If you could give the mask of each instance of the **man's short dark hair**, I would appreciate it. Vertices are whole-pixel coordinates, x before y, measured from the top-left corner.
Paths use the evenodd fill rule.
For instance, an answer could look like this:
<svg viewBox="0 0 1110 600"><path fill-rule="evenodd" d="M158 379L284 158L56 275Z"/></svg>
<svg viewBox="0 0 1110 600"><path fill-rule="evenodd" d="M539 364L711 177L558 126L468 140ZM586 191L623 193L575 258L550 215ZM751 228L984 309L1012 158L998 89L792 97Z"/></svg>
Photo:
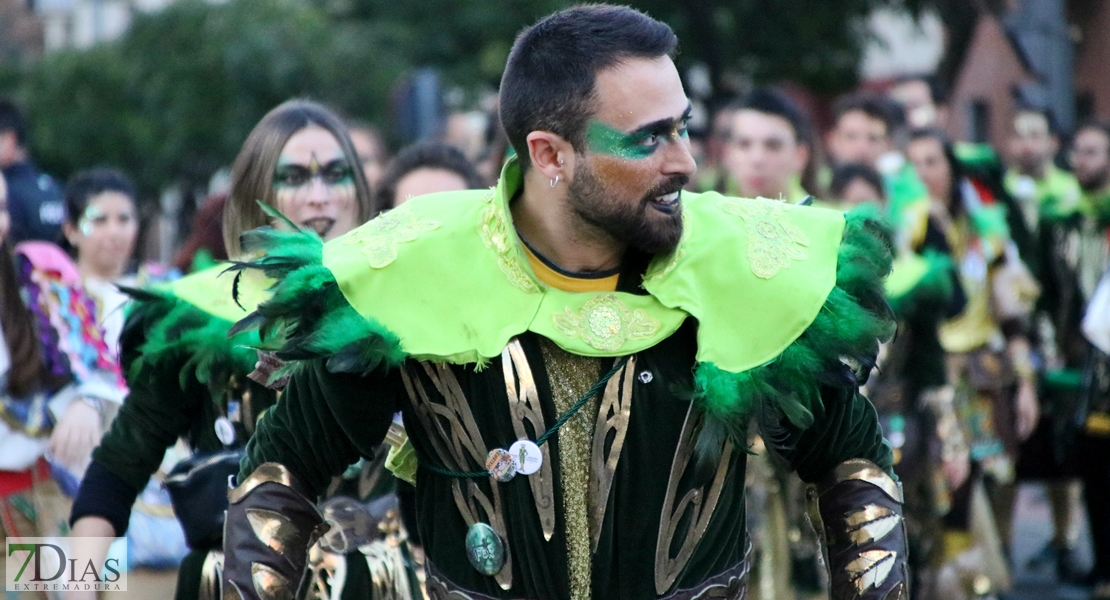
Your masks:
<svg viewBox="0 0 1110 600"><path fill-rule="evenodd" d="M836 167L833 171L828 190L830 198L840 199L853 180L861 179L878 191L881 197L874 200L885 200L885 190L882 178L878 171L871 166L861 163L849 163Z"/></svg>
<svg viewBox="0 0 1110 600"><path fill-rule="evenodd" d="M888 136L893 135L897 125L897 120L890 102L885 98L876 94L864 93L843 97L835 103L833 108L834 118L834 128L838 125L843 116L851 112L862 112L869 117L883 122Z"/></svg>
<svg viewBox="0 0 1110 600"><path fill-rule="evenodd" d="M809 117L801 107L787 95L779 90L768 88L758 88L731 104L729 108L736 111L743 110L750 110L779 117L789 122L794 132L796 141L801 144L812 145L812 125Z"/></svg>
<svg viewBox="0 0 1110 600"><path fill-rule="evenodd" d="M15 133L17 143L21 146L26 146L27 128L27 124L25 119L15 102L8 98L0 97L0 133L11 131Z"/></svg>
<svg viewBox="0 0 1110 600"><path fill-rule="evenodd" d="M521 32L512 47L500 85L500 116L505 131L525 170L530 164L526 138L531 131L549 131L563 137L576 149L582 148L588 119L593 112L595 79L598 72L629 58L673 57L677 46L677 38L669 26L631 8L618 6L593 4L578 6L552 14Z"/></svg>
<svg viewBox="0 0 1110 600"><path fill-rule="evenodd" d="M1102 133L1110 145L1110 120L1104 119L1089 119L1080 124L1075 131L1076 136L1081 132L1087 130L1092 130Z"/></svg>
<svg viewBox="0 0 1110 600"><path fill-rule="evenodd" d="M425 142L406 147L399 152L382 175L375 192L377 205L383 208L393 208L395 204L395 195L398 182L410 173L422 168L443 170L455 173L463 179L470 190L486 187L487 183L481 176L473 165L457 147L435 142Z"/></svg>

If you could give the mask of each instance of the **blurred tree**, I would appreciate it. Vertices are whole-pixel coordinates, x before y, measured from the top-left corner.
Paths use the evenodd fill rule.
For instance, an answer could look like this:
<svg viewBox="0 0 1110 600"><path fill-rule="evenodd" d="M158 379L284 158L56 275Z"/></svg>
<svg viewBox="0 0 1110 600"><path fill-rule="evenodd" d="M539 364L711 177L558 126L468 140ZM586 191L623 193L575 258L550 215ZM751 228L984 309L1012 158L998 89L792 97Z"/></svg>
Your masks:
<svg viewBox="0 0 1110 600"><path fill-rule="evenodd" d="M715 98L732 95L746 81L764 83L792 79L819 94L832 94L849 88L857 82L857 69L865 46L873 37L867 29L867 17L875 7L891 7L916 13L940 0L688 0L628 0L630 4L672 25L680 40L679 67L700 63L708 67ZM386 0L316 0L338 19L365 23L379 38L384 39L412 64L440 66L447 80L462 86L496 85L513 39L520 28L549 13L575 3L569 0L516 0L494 4L484 0L425 0L415 3Z"/></svg>
<svg viewBox="0 0 1110 600"><path fill-rule="evenodd" d="M375 119L386 112L390 84L400 73L400 63L380 60L381 54L368 38L364 27L351 23L335 24L318 8L293 0L236 0L223 4L182 0L155 14L137 13L127 34L120 40L84 51L66 51L50 54L23 73L14 92L28 111L34 129L32 141L35 157L47 170L63 177L78 169L101 164L119 165L134 176L148 202L169 185L178 185L186 196L202 191L214 171L231 163L246 135L264 113L287 98L303 96L326 102L352 116Z"/></svg>

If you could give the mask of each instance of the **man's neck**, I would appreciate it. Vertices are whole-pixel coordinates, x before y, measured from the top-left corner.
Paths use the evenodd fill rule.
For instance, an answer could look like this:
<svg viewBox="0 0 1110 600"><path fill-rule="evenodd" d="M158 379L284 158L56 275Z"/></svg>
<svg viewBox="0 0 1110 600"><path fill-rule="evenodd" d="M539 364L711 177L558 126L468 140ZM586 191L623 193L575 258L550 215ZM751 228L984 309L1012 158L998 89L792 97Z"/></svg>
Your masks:
<svg viewBox="0 0 1110 600"><path fill-rule="evenodd" d="M21 147L15 147L9 152L0 154L0 168L6 169L14 165L27 161L28 155L25 149Z"/></svg>
<svg viewBox="0 0 1110 600"><path fill-rule="evenodd" d="M1023 175L1030 177L1036 180L1040 180L1045 178L1049 170L1050 162L1042 162L1030 168L1020 165L1018 167L1018 172Z"/></svg>
<svg viewBox="0 0 1110 600"><path fill-rule="evenodd" d="M544 177L533 169L525 174L522 190L510 205L513 223L516 229L536 251L563 270L569 272L586 273L610 270L619 267L627 246L616 242L609 236L591 224L583 222L571 209L567 203L565 182L551 188Z"/></svg>

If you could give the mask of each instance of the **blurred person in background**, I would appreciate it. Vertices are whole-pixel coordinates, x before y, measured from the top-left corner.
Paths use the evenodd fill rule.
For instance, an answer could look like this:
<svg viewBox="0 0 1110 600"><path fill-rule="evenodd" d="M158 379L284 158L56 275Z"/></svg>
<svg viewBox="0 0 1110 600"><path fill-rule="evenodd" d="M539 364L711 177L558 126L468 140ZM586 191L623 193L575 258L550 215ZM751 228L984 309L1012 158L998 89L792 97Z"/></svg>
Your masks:
<svg viewBox="0 0 1110 600"><path fill-rule="evenodd" d="M1091 121L1081 125L1076 131L1069 154L1069 162L1082 192L1080 207L1084 217L1084 222L1080 251L1080 282L1085 301L1089 301L1110 262L1110 248L1103 233L1110 224L1110 121Z"/></svg>
<svg viewBox="0 0 1110 600"><path fill-rule="evenodd" d="M782 92L772 89L756 89L730 107L729 142L724 161L729 177L728 194L751 198L763 197L797 204L809 194L801 179L809 166L813 148L811 122L801 107Z"/></svg>
<svg viewBox="0 0 1110 600"><path fill-rule="evenodd" d="M969 446L973 467L972 476L951 491L951 509L944 515L943 562L938 584L941 594L967 595L977 577L986 577L995 590L1003 591L1010 583L1005 558L1008 554L1014 493L1014 473L1019 443L1030 436L1039 418L1036 366L1034 362L1031 317L1040 290L1022 261L1011 237L1000 189L995 189L976 178L959 162L945 134L936 129L914 130L905 151L930 193L932 206L919 249L948 255L955 265L968 302L961 312L940 327L940 345L947 354L947 382L954 387L953 401ZM985 482L987 497L978 491ZM990 497L989 507L982 498Z"/></svg>
<svg viewBox="0 0 1110 600"><path fill-rule="evenodd" d="M728 143L722 164L727 174L726 195L750 198L764 198L796 205L809 195L800 180L809 165L813 145L810 120L796 103L779 90L758 88L729 106ZM767 455L752 458L750 481L752 490L760 490L749 504L751 511L748 518L758 555L754 576L761 579L770 564L778 581L789 581L793 589L808 593L818 593L823 587L816 534L806 523L806 505L804 484ZM785 520L786 528L771 526L780 510ZM777 488L778 494L760 493Z"/></svg>
<svg viewBox="0 0 1110 600"><path fill-rule="evenodd" d="M176 269L185 274L196 272L215 266L218 262L227 260L228 256L223 240L222 225L223 214L229 193L220 191L212 194L207 197L195 214L189 235L174 256L173 264Z"/></svg>
<svg viewBox="0 0 1110 600"><path fill-rule="evenodd" d="M1045 564L1054 565L1059 580L1073 580L1078 576L1073 554L1078 529L1073 523L1080 496L1074 459L1067 450L1074 448L1074 428L1068 424L1073 420L1086 348L1079 329L1083 306L1076 253L1081 222L1080 187L1074 176L1053 164L1060 142L1051 127L1050 115L1044 110L1021 108L1014 114L1006 153L1010 166L1003 179L1006 191L1016 202L1015 209L1031 237L1020 251L1042 288L1032 323L1039 372L1041 376L1041 418L1035 431L1022 445L1016 474L1020 481L1040 481L1046 484L1052 509L1054 529L1053 539L1030 561L1030 568Z"/></svg>
<svg viewBox="0 0 1110 600"><path fill-rule="evenodd" d="M1083 495L1089 521L1094 564L1086 581L1093 586L1092 599L1104 600L1110 597L1110 348L1104 335L1101 342L1093 337L1086 366L1080 406L1077 452L1079 472L1083 482ZM1071 167L1083 192L1082 203L1085 218L1080 256L1080 268L1085 302L1091 302L1100 279L1106 286L1106 275L1110 262L1108 243L1110 232L1110 121L1091 121L1080 126L1074 136L1069 155ZM1104 303L1090 305L1088 317L1094 317L1110 308ZM1090 332L1086 320L1083 331Z"/></svg>
<svg viewBox="0 0 1110 600"><path fill-rule="evenodd" d="M947 121L947 108L943 103L943 97L936 79L931 76L908 75L898 78L888 91L888 96L900 105L905 113L907 125L913 129L918 129L930 127L938 127L943 128Z"/></svg>
<svg viewBox="0 0 1110 600"><path fill-rule="evenodd" d="M61 249L47 242L33 241L14 244L10 237L10 216L7 209L7 186L0 175L0 328L3 332L0 347L0 532L4 536L52 536L66 533L70 499L106 422L114 415L127 390L115 359L96 326L94 303L83 293L78 269ZM4 561L0 561L0 576L4 576Z"/></svg>
<svg viewBox="0 0 1110 600"><path fill-rule="evenodd" d="M719 106L712 112L705 138L703 160L693 178L693 187L699 191L715 191L724 193L729 183L729 177L724 162L729 152L731 132L731 124L733 109L730 103Z"/></svg>
<svg viewBox="0 0 1110 600"><path fill-rule="evenodd" d="M121 337L122 359L133 388L110 431L103 437L71 511L74 537L120 536L127 530L132 503L161 463L164 451L180 437L186 439L194 454L165 479L191 550L180 567L176 597L181 600L223 596L219 589L223 514L227 504L225 469L236 470L241 450L262 414L276 401L276 391L249 378L258 360L259 337L228 330L263 298L268 281L249 273L241 281L224 272L222 264L176 281L166 288L128 291L135 297ZM338 237L369 218L375 211L365 177L345 125L326 106L294 99L271 110L251 131L232 167L230 196L226 203L223 222L224 244L232 258L242 258L240 234L268 224L286 230L291 225L326 239ZM358 536L322 546L312 570L313 597L325 597L342 585L342 598L373 598L370 589L379 582L393 592L395 585L410 589L405 569L390 570L402 560L392 552L379 552L373 561L352 548L369 542L369 517L349 502L345 515L333 515L333 536L343 536L358 528ZM279 218L259 207L259 199L285 216Z"/></svg>
<svg viewBox="0 0 1110 600"><path fill-rule="evenodd" d="M885 204L886 198L883 188L882 176L871 166L859 163L847 163L834 168L828 188L827 198L829 202L845 209L864 203Z"/></svg>
<svg viewBox="0 0 1110 600"><path fill-rule="evenodd" d="M138 232L138 220L134 189L129 179L120 170L97 169L78 173L71 177L65 189L67 219L63 226L65 239L74 256L86 290L97 304L96 318L104 330L104 338L114 356L118 356L118 342L124 319L122 307L128 298L114 284L135 285L135 277L124 278L133 253Z"/></svg>
<svg viewBox="0 0 1110 600"><path fill-rule="evenodd" d="M414 197L437 192L486 188L484 179L459 149L443 143L433 142L423 142L404 148L398 153L384 173L375 194L376 202L383 210L399 206Z"/></svg>
<svg viewBox="0 0 1110 600"><path fill-rule="evenodd" d="M833 128L826 134L825 140L828 158L832 165L852 163L860 163L879 169L879 159L893 148L891 138L894 128L894 123L887 103L879 96L866 94L844 97L835 103Z"/></svg>
<svg viewBox="0 0 1110 600"><path fill-rule="evenodd" d="M61 230L65 217L65 206L62 190L52 177L38 171L30 156L28 149L28 125L22 113L12 100L0 97L0 170L7 181L10 219L10 234L13 244L28 240L42 240L59 244L62 238Z"/></svg>
<svg viewBox="0 0 1110 600"><path fill-rule="evenodd" d="M358 120L347 120L348 131L355 148L367 182L372 192L376 189L385 167L389 160L388 149L378 128L368 123Z"/></svg>
<svg viewBox="0 0 1110 600"><path fill-rule="evenodd" d="M874 377L867 384L867 395L878 411L885 435L894 450L894 468L901 481L906 504L906 523L909 540L913 598L936 598L936 567L943 554L941 518L949 509L949 491L963 485L970 472L968 449L955 407L946 372L946 354L939 340L939 325L963 311L966 301L951 259L932 249L920 254L909 246L906 235L896 234L894 263L885 285L886 296L898 320L898 335L883 347ZM881 175L869 165L850 163L834 168L828 196L844 208L867 202L885 206L887 202Z"/></svg>
<svg viewBox="0 0 1110 600"><path fill-rule="evenodd" d="M1073 175L1057 167L1053 160L1059 148L1059 138L1052 130L1048 113L1039 109L1021 108L1014 113L1005 155L1009 164L1004 181L1006 189L1018 202L1029 229L1034 232L1042 219L1065 219L1074 215L1078 209L1080 197L1080 188Z"/></svg>

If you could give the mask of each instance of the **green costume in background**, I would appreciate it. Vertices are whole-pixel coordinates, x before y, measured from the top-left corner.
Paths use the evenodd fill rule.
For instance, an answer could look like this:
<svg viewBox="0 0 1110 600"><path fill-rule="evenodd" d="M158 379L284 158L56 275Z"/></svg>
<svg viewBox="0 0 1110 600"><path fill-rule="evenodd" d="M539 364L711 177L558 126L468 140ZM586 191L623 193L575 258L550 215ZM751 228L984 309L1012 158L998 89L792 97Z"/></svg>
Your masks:
<svg viewBox="0 0 1110 600"><path fill-rule="evenodd" d="M272 299L238 327L258 326L281 358L299 361L282 401L263 419L248 448L238 488L232 491L225 544L227 589L252 599L296 587L305 542L321 531L310 502L334 474L381 443L396 410L401 410L417 463L416 516L427 559L427 592L433 598L745 598L750 548L744 518L745 443L749 421L755 419L769 448L813 487L813 512L827 545L834 598L902 598L906 579L900 490L890 475L891 457L871 405L856 389L873 365L879 342L894 332L880 282L891 265L883 231L870 211L840 212L690 192L683 195L684 236L674 253L655 257L628 251L614 292L571 293L544 285L534 276L513 228L508 205L523 183L518 165L510 161L496 190L443 193L416 199L323 246L304 233L251 232L244 246L268 251L257 264L278 281ZM522 439L536 441L542 458L533 474L502 477L502 451ZM281 512L299 543L278 544L249 525L251 511Z"/></svg>

